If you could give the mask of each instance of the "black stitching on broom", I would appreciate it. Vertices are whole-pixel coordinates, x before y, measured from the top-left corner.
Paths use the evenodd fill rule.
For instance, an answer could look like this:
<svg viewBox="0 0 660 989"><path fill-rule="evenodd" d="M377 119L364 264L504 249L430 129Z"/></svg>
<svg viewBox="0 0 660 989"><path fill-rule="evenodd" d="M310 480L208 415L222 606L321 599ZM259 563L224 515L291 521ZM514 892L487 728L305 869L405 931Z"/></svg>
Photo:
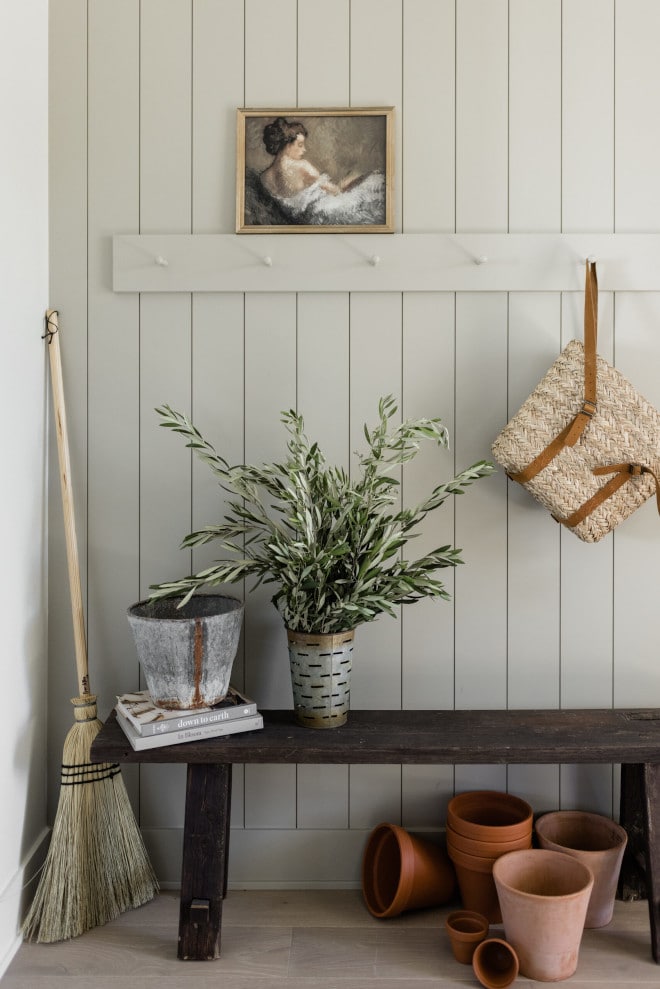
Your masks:
<svg viewBox="0 0 660 989"><path fill-rule="evenodd" d="M96 763L72 764L61 764L62 771L79 771L88 773L105 771L108 769L112 769L117 768L119 764L115 763Z"/></svg>
<svg viewBox="0 0 660 989"><path fill-rule="evenodd" d="M107 768L103 768L103 764L82 764L80 765L62 765L62 772L61 785L73 785L87 783L91 783L106 779L112 779L121 772L119 764L107 764ZM85 780L84 776L88 776Z"/></svg>
<svg viewBox="0 0 660 989"><path fill-rule="evenodd" d="M45 321L46 332L42 335L41 339L45 339L48 338L48 344L50 345L52 341L53 336L58 332L58 326L54 329L51 328L51 318L47 315ZM53 311L52 315L57 316L59 312Z"/></svg>
<svg viewBox="0 0 660 989"><path fill-rule="evenodd" d="M62 771L73 770L87 772L97 772L104 771L107 769L114 769L119 767L119 764L115 763L108 763L94 762L96 763L72 764L61 764Z"/></svg>

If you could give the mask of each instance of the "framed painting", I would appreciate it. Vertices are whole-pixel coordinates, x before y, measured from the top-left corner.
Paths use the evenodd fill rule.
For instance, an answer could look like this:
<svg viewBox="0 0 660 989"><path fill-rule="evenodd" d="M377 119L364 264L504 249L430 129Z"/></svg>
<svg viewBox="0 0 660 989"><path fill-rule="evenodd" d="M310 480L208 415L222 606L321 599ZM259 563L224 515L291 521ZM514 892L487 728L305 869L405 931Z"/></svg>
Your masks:
<svg viewBox="0 0 660 989"><path fill-rule="evenodd" d="M393 107L348 109L237 109L237 233L303 233L354 232L377 233L394 232L393 190L394 138Z"/></svg>

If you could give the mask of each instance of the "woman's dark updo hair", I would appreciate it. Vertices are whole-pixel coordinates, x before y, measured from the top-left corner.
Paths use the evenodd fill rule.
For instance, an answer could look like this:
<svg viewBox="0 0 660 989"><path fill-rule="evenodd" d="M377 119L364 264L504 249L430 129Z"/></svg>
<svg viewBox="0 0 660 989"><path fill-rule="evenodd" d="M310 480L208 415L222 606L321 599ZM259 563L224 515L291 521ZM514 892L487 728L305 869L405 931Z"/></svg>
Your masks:
<svg viewBox="0 0 660 989"><path fill-rule="evenodd" d="M308 132L304 125L300 122L287 122L285 118L279 117L264 127L263 135L263 139L267 152L274 156L278 154L280 150L288 144L293 143L299 134L307 137Z"/></svg>

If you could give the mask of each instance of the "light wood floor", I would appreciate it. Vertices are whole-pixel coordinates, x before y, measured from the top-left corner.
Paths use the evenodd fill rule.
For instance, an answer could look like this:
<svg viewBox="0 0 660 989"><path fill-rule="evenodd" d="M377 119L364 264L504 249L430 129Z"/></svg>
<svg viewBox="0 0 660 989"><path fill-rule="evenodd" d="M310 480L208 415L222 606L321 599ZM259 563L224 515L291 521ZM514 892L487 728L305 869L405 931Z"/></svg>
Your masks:
<svg viewBox="0 0 660 989"><path fill-rule="evenodd" d="M386 921L375 920L365 909L359 891L230 891L225 902L221 958L213 962L179 962L176 957L178 902L176 894L164 893L151 903L73 941L54 945L22 945L2 980L1 989L161 989L193 986L197 989L383 989L446 989L450 987L479 986L470 966L460 965L453 959L443 924L449 909L422 911ZM630 989L660 985L660 968L651 958L647 903L617 903L613 923L605 929L584 932L577 973L567 982L573 989ZM520 977L515 987L542 985Z"/></svg>

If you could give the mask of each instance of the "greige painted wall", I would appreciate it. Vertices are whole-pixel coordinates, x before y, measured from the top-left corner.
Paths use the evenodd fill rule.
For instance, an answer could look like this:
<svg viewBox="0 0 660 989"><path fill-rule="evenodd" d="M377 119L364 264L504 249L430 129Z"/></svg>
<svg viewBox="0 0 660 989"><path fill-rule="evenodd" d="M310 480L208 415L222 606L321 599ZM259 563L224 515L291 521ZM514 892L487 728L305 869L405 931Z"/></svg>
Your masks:
<svg viewBox="0 0 660 989"><path fill-rule="evenodd" d="M394 106L396 110L396 213L399 232L658 232L660 141L648 123L660 105L660 8L654 0L620 2L603 0L338 0L331 6L314 0L70 0L51 6L53 52L66 43L67 57L52 64L53 304L60 308L82 544L85 549L91 679L107 713L117 692L138 687L139 670L124 611L156 581L204 564L213 548L183 556L178 541L194 524L216 519L222 507L215 486L172 435L158 428L152 407L166 401L191 413L228 460L271 458L282 448L278 411L296 405L330 457L348 466L381 394L395 393L404 415L442 415L453 439L450 454L424 453L403 476L403 499L411 502L444 474L488 454L490 442L568 339L582 332L579 293L395 293L112 293L110 239L114 233L229 233L234 230L235 107ZM660 695L654 604L658 589L658 520L650 503L601 545L582 545L500 474L430 519L421 542L451 541L463 547L466 564L450 581L453 603L424 603L360 630L353 699L356 707L538 707L658 703ZM543 810L562 805L617 812L617 773L609 767L254 767L235 773L231 881L239 885L353 884L367 831L382 819L437 830L453 789L509 787ZM660 405L658 294L602 293L600 347L651 400ZM183 770L165 766L123 772L163 882L178 883L183 809ZM290 704L285 640L265 590L249 595L236 678L264 707ZM57 518L51 519L52 799L57 796L57 765L73 684L66 590Z"/></svg>

